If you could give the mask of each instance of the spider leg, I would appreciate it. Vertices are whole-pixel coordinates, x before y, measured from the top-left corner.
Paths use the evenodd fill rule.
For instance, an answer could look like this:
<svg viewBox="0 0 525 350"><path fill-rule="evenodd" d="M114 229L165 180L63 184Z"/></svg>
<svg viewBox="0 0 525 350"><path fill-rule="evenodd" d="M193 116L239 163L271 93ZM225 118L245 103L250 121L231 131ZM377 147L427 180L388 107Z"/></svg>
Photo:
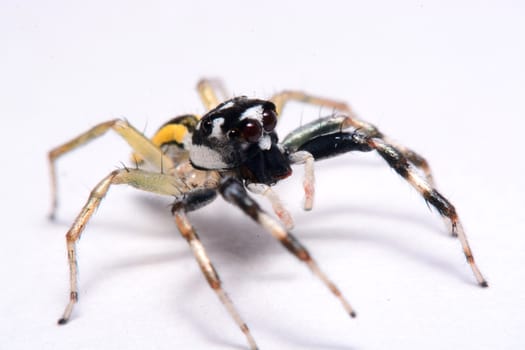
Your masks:
<svg viewBox="0 0 525 350"><path fill-rule="evenodd" d="M454 206L418 173L414 170L406 156L402 152L392 145L387 143L381 138L370 137L364 133L355 132L339 132L318 136L298 147L299 150L305 150L312 154L316 160L326 158L350 151L370 151L374 150L402 177L413 187L417 190L424 199L428 203L436 209L442 217L446 218L450 223L453 234L457 236L461 243L466 258L480 286L486 287L487 283L476 264L465 233Z"/></svg>
<svg viewBox="0 0 525 350"><path fill-rule="evenodd" d="M276 107L276 111L279 116L284 109L287 103L294 101L318 106L322 106L330 108L339 111L343 111L347 113L352 114L351 110L347 103L331 99L313 95L301 91L293 90L287 90L276 93L268 99L273 102Z"/></svg>
<svg viewBox="0 0 525 350"><path fill-rule="evenodd" d="M331 116L318 119L303 125L290 132L281 142L282 146L291 153L290 160L294 158L293 154L298 151L301 146L320 136L328 134L336 134L348 128L355 128L355 123L353 118L342 114L336 114ZM358 131L370 137L381 139L395 147L417 168L421 169L425 175L427 182L433 187L435 187L429 165L425 159L413 151L405 147L390 143L388 138L382 135L377 131L375 136L366 131L367 127ZM339 142L334 139L327 139L328 144L316 146L321 148L331 156L349 151L344 148L350 146L351 150L359 145L351 142L343 141ZM332 144L333 149L329 148ZM368 130L373 130L369 127ZM318 159L319 153L316 157Z"/></svg>
<svg viewBox="0 0 525 350"><path fill-rule="evenodd" d="M279 222L275 220L259 207L259 205L249 196L244 187L239 181L233 178L225 178L220 186L219 190L224 199L238 207L257 223L267 230L274 238L278 239L285 248L308 266L312 273L317 276L334 295L339 299L346 311L351 317L355 317L356 314L346 299L335 284L328 278L313 259L307 250L294 236L281 226Z"/></svg>
<svg viewBox="0 0 525 350"><path fill-rule="evenodd" d="M81 146L104 134L109 130L113 130L118 134L130 145L132 149L144 159L159 169L170 169L174 166L172 160L167 156L163 154L161 150L142 134L125 120L115 119L97 125L69 141L51 150L48 155L50 168L51 190L52 200L49 218L53 219L55 214L58 202L57 195L56 160L61 156L72 151Z"/></svg>
<svg viewBox="0 0 525 350"><path fill-rule="evenodd" d="M202 206L216 197L217 193L215 189L211 190L200 190L193 194L191 193L173 205L172 212L174 216L176 224L181 234L187 241L198 263L200 268L212 290L216 293L221 302L225 307L230 315L245 335L251 349L258 349L255 341L246 323L244 322L229 296L222 287L222 282L207 253L197 234L186 216L186 212L190 211Z"/></svg>
<svg viewBox="0 0 525 350"><path fill-rule="evenodd" d="M455 208L452 204L421 176L411 168L409 163L405 156L401 152L391 145L387 144L384 140L372 138L368 140L368 144L379 153L382 158L401 176L420 193L423 198L439 212L441 216L447 218L450 222L452 234L460 240L466 259L470 266L480 286L487 287L488 285L476 264L464 230Z"/></svg>
<svg viewBox="0 0 525 350"><path fill-rule="evenodd" d="M197 87L198 92L201 99L207 111L208 111L216 107L219 103L228 99L229 95L221 79L203 79L198 82Z"/></svg>
<svg viewBox="0 0 525 350"><path fill-rule="evenodd" d="M273 191L271 187L265 184L259 183L251 183L246 186L253 193L260 194L267 198L270 202L274 211L274 212L285 226L287 230L291 230L294 225L293 219L291 215L282 203L281 199L275 191Z"/></svg>
<svg viewBox="0 0 525 350"><path fill-rule="evenodd" d="M371 137L378 137L382 138L388 143L393 145L415 166L420 169L425 174L427 181L434 186L434 179L429 165L426 159L414 151L406 147L395 142L382 133L376 126L361 119L355 114L347 103L335 100L317 96L294 90L287 90L273 95L270 99L276 106L277 115L280 115L286 104L293 101L331 108L335 111L343 112L345 115L344 127L351 126L366 133Z"/></svg>
<svg viewBox="0 0 525 350"><path fill-rule="evenodd" d="M296 129L287 135L281 143L283 147L289 154L289 159L292 164L305 163L305 176L303 184L305 195L304 209L309 211L312 207L315 187L314 184L315 179L314 172L314 163L315 157L305 148L300 149L300 147L318 137L326 134L335 133L350 126L345 123L348 117L341 115L334 115L334 116L322 118L306 124ZM335 147L339 152L345 149L338 147L339 143L335 143Z"/></svg>
<svg viewBox="0 0 525 350"><path fill-rule="evenodd" d="M434 177L431 170L430 166L427 160L423 157L414 151L394 141L388 137L383 135L382 140L386 143L391 145L401 152L412 165L421 170L425 177L427 183L433 187L436 187Z"/></svg>
<svg viewBox="0 0 525 350"><path fill-rule="evenodd" d="M112 172L97 184L91 193L86 203L68 231L66 235L67 251L70 274L70 298L62 317L58 321L59 324L65 324L69 320L75 304L78 300L78 279L76 245L85 227L107 193L111 185L120 184L127 184L139 189L159 194L176 196L182 194L181 189L185 185L178 182L176 178L168 175L136 169L120 169Z"/></svg>

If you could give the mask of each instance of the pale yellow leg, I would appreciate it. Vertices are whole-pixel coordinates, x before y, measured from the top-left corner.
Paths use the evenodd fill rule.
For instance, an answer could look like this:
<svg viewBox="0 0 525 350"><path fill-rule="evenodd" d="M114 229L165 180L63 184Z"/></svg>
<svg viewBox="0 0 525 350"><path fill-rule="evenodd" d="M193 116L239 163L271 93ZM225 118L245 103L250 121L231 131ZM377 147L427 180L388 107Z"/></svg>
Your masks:
<svg viewBox="0 0 525 350"><path fill-rule="evenodd" d="M273 95L270 99L275 105L278 116L280 116L287 103L294 101L302 103L331 108L334 112L336 111L343 112L349 119L349 125L366 131L375 135L377 132L377 128L371 124L364 121L358 118L347 103L327 98L317 96L294 90L286 90Z"/></svg>
<svg viewBox="0 0 525 350"><path fill-rule="evenodd" d="M54 218L57 206L57 182L55 161L61 156L83 145L104 134L109 130L113 130L123 138L131 147L135 152L148 162L160 170L173 168L174 165L171 159L163 154L161 150L142 134L125 120L115 119L99 124L87 131L67 142L51 150L48 155L50 167L51 188L52 202L50 214L50 218Z"/></svg>
<svg viewBox="0 0 525 350"><path fill-rule="evenodd" d="M175 196L180 195L187 189L179 187L184 185L172 176L154 172L150 172L138 169L120 169L112 172L96 185L92 191L87 202L77 217L66 235L67 251L70 273L70 295L69 302L66 307L63 316L59 319L58 324L66 324L70 318L74 306L78 299L78 279L76 245L86 225L108 191L111 185L118 184L128 184L136 188L150 192L166 195Z"/></svg>
<svg viewBox="0 0 525 350"><path fill-rule="evenodd" d="M218 79L203 79L198 82L197 89L200 97L207 111L208 111L214 108L222 102L229 98L229 95L226 90L224 86L222 81Z"/></svg>

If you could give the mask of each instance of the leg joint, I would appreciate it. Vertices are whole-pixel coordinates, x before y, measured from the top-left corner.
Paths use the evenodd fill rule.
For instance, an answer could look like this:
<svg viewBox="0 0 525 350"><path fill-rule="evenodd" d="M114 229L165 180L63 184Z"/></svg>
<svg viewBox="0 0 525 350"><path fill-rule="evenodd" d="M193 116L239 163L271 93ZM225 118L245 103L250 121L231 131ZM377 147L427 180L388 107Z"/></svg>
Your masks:
<svg viewBox="0 0 525 350"><path fill-rule="evenodd" d="M227 201L236 205L254 220L258 221L259 217L259 213L261 210L259 206L247 193L242 183L234 178L228 178L223 180L220 186L219 190L221 194Z"/></svg>
<svg viewBox="0 0 525 350"><path fill-rule="evenodd" d="M440 215L450 218L454 227L458 219L456 211L453 205L444 197L436 190L432 190L423 194L426 201L437 209Z"/></svg>
<svg viewBox="0 0 525 350"><path fill-rule="evenodd" d="M293 235L289 234L282 239L281 238L281 243L283 244L285 248L295 255L299 260L304 261L308 261L312 260L310 255L306 249Z"/></svg>

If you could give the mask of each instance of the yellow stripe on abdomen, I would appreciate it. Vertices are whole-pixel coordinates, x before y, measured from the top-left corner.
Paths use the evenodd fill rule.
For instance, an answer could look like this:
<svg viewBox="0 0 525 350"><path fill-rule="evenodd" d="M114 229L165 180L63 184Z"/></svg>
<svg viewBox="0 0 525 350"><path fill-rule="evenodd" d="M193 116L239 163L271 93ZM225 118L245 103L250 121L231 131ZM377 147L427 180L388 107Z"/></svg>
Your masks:
<svg viewBox="0 0 525 350"><path fill-rule="evenodd" d="M183 142L186 135L194 130L199 118L194 115L184 115L175 118L163 125L154 135L151 140L153 144L159 148L165 145L175 145L183 149ZM131 157L132 162L138 164L142 164L144 160L142 156L137 153L133 153Z"/></svg>
<svg viewBox="0 0 525 350"><path fill-rule="evenodd" d="M168 124L164 126L153 136L152 141L154 144L160 147L165 144L173 143L182 144L183 140L185 136L188 132L187 128L183 125L179 124Z"/></svg>

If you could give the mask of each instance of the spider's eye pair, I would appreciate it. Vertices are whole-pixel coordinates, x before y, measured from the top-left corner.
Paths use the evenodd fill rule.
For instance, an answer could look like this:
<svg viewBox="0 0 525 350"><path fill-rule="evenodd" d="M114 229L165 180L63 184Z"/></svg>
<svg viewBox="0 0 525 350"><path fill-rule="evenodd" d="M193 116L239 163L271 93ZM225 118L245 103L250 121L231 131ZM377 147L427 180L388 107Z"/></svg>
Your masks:
<svg viewBox="0 0 525 350"><path fill-rule="evenodd" d="M250 119L246 119L239 128L233 129L228 132L228 137L231 139L241 136L247 141L253 143L257 142L261 138L263 131L270 132L275 128L277 121L276 113L272 110L264 110L262 117L262 125L256 120Z"/></svg>
<svg viewBox="0 0 525 350"><path fill-rule="evenodd" d="M253 143L257 142L262 135L262 128L258 121L250 119L246 119L239 128L229 130L227 134L228 138L233 139L237 138L241 136L247 141Z"/></svg>

